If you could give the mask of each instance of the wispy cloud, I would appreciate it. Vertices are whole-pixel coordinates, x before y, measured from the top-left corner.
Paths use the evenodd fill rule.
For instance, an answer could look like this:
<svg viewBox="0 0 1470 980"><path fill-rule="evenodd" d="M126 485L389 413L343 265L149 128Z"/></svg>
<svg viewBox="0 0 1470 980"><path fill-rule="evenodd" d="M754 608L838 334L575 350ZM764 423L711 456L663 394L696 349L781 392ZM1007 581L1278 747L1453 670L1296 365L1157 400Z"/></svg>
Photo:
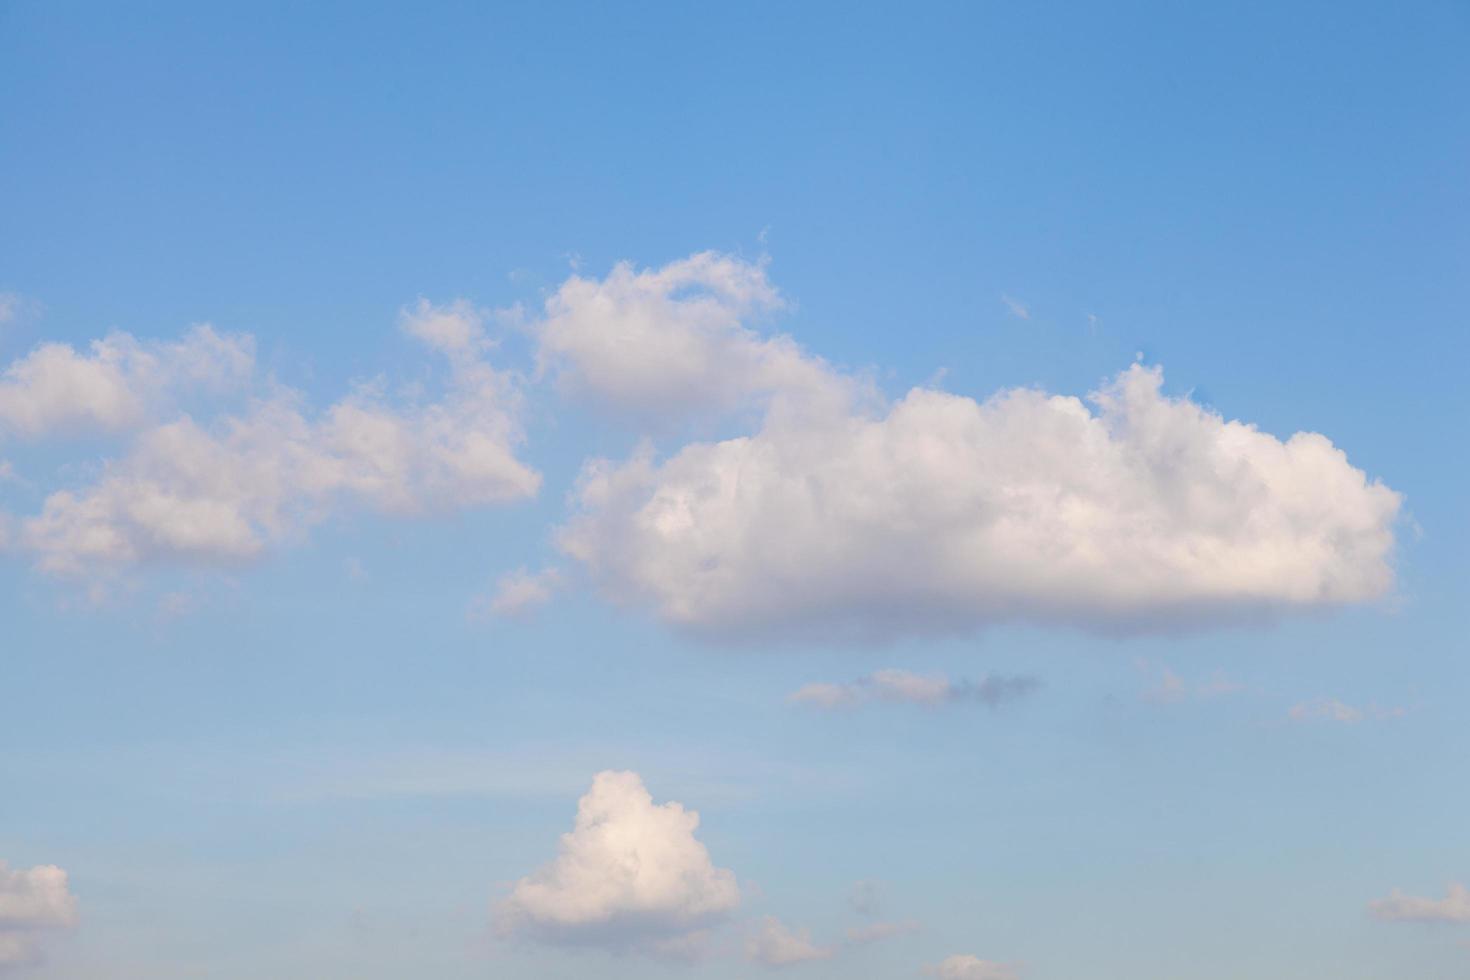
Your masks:
<svg viewBox="0 0 1470 980"><path fill-rule="evenodd" d="M1436 923L1470 923L1470 888L1458 883L1450 883L1448 887L1446 897L1442 899L1433 899L1406 894L1395 888L1387 898L1370 902L1369 914L1381 921L1406 921Z"/></svg>
<svg viewBox="0 0 1470 980"><path fill-rule="evenodd" d="M962 954L948 957L939 963L925 968L925 973L943 980L1017 980L1018 974L1015 968L1008 964L984 960L972 955Z"/></svg>
<svg viewBox="0 0 1470 980"><path fill-rule="evenodd" d="M1294 705L1287 713L1292 721L1303 722L1326 721L1347 724L1356 724L1365 721L1385 721L1400 718L1407 714L1407 709L1401 706L1385 707L1372 703L1362 707L1357 707L1329 697L1322 697Z"/></svg>
<svg viewBox="0 0 1470 980"><path fill-rule="evenodd" d="M830 959L836 954L836 947L821 945L813 941L809 930L789 927L775 917L767 916L762 921L758 932L746 941L746 954L749 959L765 966L775 968Z"/></svg>
<svg viewBox="0 0 1470 980"><path fill-rule="evenodd" d="M1012 315L1022 320L1029 320L1031 315L1029 308L1025 303L1009 295L1003 294L1001 299Z"/></svg>
<svg viewBox="0 0 1470 980"><path fill-rule="evenodd" d="M562 582L561 572L555 568L549 568L533 573L523 567L499 579L494 590L473 600L470 607L470 618L476 620L490 618L524 619L530 617L535 610L549 602Z"/></svg>
<svg viewBox="0 0 1470 980"><path fill-rule="evenodd" d="M969 702L994 707L1025 697L1040 688L1040 679L1025 675L989 675L977 682L965 679L952 680L942 674L923 675L900 669L886 669L843 683L811 683L788 696L790 702L828 709L849 708L875 701L933 706Z"/></svg>
<svg viewBox="0 0 1470 980"><path fill-rule="evenodd" d="M853 946L865 945L889 939L916 933L922 930L921 924L911 919L901 921L877 921L848 928L846 932L846 942Z"/></svg>
<svg viewBox="0 0 1470 980"><path fill-rule="evenodd" d="M1141 658L1135 661L1135 667L1150 679L1150 686L1139 694L1141 700L1156 704L1170 704L1193 700L1211 699L1235 694L1244 690L1244 686L1231 680L1222 671L1216 671L1207 678L1195 681L1187 680L1165 665L1159 664Z"/></svg>

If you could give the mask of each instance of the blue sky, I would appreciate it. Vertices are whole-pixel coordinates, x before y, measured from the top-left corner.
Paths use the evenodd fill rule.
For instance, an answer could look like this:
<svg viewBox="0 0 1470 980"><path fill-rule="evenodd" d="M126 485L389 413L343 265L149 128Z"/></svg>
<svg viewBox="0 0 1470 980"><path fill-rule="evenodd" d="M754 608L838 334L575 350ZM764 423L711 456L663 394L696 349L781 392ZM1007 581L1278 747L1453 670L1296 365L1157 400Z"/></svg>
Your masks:
<svg viewBox="0 0 1470 980"><path fill-rule="evenodd" d="M986 980L1464 977L1470 970L1470 790L1465 789L1469 526L1464 505L1470 242L1470 17L1462 4L762 5L115 6L0 2L0 959L0 971L45 978L324 977L921 977ZM681 875L611 880L614 853ZM614 842L574 826L579 803L606 814Z"/></svg>

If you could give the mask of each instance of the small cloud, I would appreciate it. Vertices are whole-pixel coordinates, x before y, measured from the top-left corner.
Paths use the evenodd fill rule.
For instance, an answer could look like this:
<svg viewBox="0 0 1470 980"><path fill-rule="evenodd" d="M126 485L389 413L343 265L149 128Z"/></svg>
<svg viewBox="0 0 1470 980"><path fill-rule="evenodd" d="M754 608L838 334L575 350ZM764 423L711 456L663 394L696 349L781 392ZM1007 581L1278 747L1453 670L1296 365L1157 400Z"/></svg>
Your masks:
<svg viewBox="0 0 1470 980"><path fill-rule="evenodd" d="M367 581L369 577L368 573L362 561L355 557L344 558L343 566L344 574L349 581L355 583L362 583Z"/></svg>
<svg viewBox="0 0 1470 980"><path fill-rule="evenodd" d="M41 310L41 304L17 293L0 291L0 328L36 314Z"/></svg>
<svg viewBox="0 0 1470 980"><path fill-rule="evenodd" d="M1008 964L984 960L972 955L960 954L950 956L935 965L927 967L924 972L941 980L1017 980L1018 974L1016 968Z"/></svg>
<svg viewBox="0 0 1470 980"><path fill-rule="evenodd" d="M1448 885L1446 898L1434 899L1408 895L1395 888L1387 898L1371 902L1368 910L1372 917L1381 921L1406 921L1430 923L1470 923L1470 888L1458 883L1452 883Z"/></svg>
<svg viewBox="0 0 1470 980"><path fill-rule="evenodd" d="M173 622L188 616L198 608L198 602L196 597L190 593L181 590L166 593L160 597L157 603L156 612L158 619L163 622Z"/></svg>
<svg viewBox="0 0 1470 980"><path fill-rule="evenodd" d="M77 899L69 892L67 872L58 867L47 865L11 870L5 861L0 861L0 970L38 965L43 959L39 933L73 928L77 921Z"/></svg>
<svg viewBox="0 0 1470 980"><path fill-rule="evenodd" d="M401 309L399 318L402 329L431 348L450 355L469 354L482 349L489 344L483 326L484 315L465 299L459 299L445 305L436 305L421 297L415 306Z"/></svg>
<svg viewBox="0 0 1470 980"><path fill-rule="evenodd" d="M500 578L492 594L479 596L471 602L470 619L480 620L491 618L526 619L537 609L549 602L562 580L561 571L553 567L532 573L523 567Z"/></svg>
<svg viewBox="0 0 1470 980"><path fill-rule="evenodd" d="M897 937L914 934L920 931L922 927L918 922L908 920L904 921L879 921L849 928L846 932L847 944L853 946L865 945Z"/></svg>
<svg viewBox="0 0 1470 980"><path fill-rule="evenodd" d="M1322 697L1295 705L1287 712L1291 721L1304 722L1327 721L1345 724L1356 724L1366 720L1385 721L1400 718L1407 714L1407 710L1400 706L1385 708L1372 703L1361 709L1331 697Z"/></svg>
<svg viewBox="0 0 1470 980"><path fill-rule="evenodd" d="M977 682L964 679L953 681L943 675L922 675L899 669L885 669L846 683L815 683L806 685L790 695L787 701L828 709L852 707L875 701L933 706L970 702L994 708L1029 695L1040 687L1039 679L1025 675L990 675Z"/></svg>
<svg viewBox="0 0 1470 980"><path fill-rule="evenodd" d="M1168 668L1162 668L1156 685L1144 691L1140 696L1142 700L1156 704L1176 703L1187 699L1189 695L1188 688L1181 677Z"/></svg>
<svg viewBox="0 0 1470 980"><path fill-rule="evenodd" d="M818 945L812 941L809 930L789 928L774 917L768 916L763 919L759 932L746 942L746 956L751 960L772 968L830 959L835 955L835 948Z"/></svg>
<svg viewBox="0 0 1470 980"><path fill-rule="evenodd" d="M537 940L549 944L687 958L703 947L706 930L729 916L739 905L742 896L732 871L714 866L705 845L695 837L700 816L675 801L656 805L637 773L607 771L597 774L588 792L579 801L574 828L561 836L559 856L514 884L510 896L494 908L494 923L500 934Z"/></svg>
<svg viewBox="0 0 1470 980"><path fill-rule="evenodd" d="M1010 296L1003 294L1001 298L1011 314L1016 317L1022 320L1029 320L1031 316L1029 308L1025 303Z"/></svg>
<svg viewBox="0 0 1470 980"><path fill-rule="evenodd" d="M1099 317L1094 313L1088 313L1086 316L1089 334L1095 334L1099 323Z"/></svg>
<svg viewBox="0 0 1470 980"><path fill-rule="evenodd" d="M1155 664L1144 658L1135 661L1135 668L1153 680L1151 685L1139 694L1140 700L1155 704L1173 704L1191 700L1204 700L1232 695L1245 690L1244 686L1231 680L1222 671L1216 671L1203 681L1190 682L1165 665Z"/></svg>

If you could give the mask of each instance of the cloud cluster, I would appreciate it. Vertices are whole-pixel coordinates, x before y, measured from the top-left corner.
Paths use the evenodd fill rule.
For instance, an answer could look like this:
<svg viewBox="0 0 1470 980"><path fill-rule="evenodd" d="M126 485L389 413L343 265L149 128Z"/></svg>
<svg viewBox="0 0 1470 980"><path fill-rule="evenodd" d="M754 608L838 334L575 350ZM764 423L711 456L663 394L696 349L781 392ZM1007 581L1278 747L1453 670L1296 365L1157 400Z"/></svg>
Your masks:
<svg viewBox="0 0 1470 980"><path fill-rule="evenodd" d="M47 865L11 870L5 862L0 861L0 969L32 965L40 961L41 953L38 937L41 932L70 928L77 922L77 900L69 891L67 873L59 867Z"/></svg>
<svg viewBox="0 0 1470 980"><path fill-rule="evenodd" d="M818 945L812 940L809 930L788 927L775 917L767 916L762 921L757 932L748 939L746 945L747 958L768 967L782 967L830 959L837 953L835 947Z"/></svg>
<svg viewBox="0 0 1470 980"><path fill-rule="evenodd" d="M1470 923L1470 888L1458 883L1451 883L1448 887L1446 897L1441 900L1408 895L1397 889L1393 890L1387 898L1370 903L1369 910L1373 917L1382 921L1407 921L1433 923Z"/></svg>
<svg viewBox="0 0 1470 980"><path fill-rule="evenodd" d="M562 835L559 854L553 861L518 882L495 912L497 928L504 935L521 935L549 943L659 953L681 953L698 944L704 930L728 917L739 905L742 896L733 872L714 866L704 844L694 837L700 817L675 802L656 805L637 773L608 771L597 774L589 791L580 799L573 831Z"/></svg>
<svg viewBox="0 0 1470 980"><path fill-rule="evenodd" d="M254 369L254 344L250 337L221 334L208 325L199 325L174 342L142 342L120 331L92 343L86 353L64 343L45 343L10 364L0 376L0 438L32 439L90 432L116 433L141 426L170 404L171 399L191 391L221 391L244 386Z"/></svg>
<svg viewBox="0 0 1470 980"><path fill-rule="evenodd" d="M128 454L108 464L98 482L81 489L52 492L39 514L22 522L18 538L44 571L62 575L90 574L142 562L175 561L227 562L253 558L273 544L290 539L341 508L355 505L390 514L411 515L504 503L536 494L541 476L515 456L522 437L518 419L519 396L511 379L482 360L483 332L477 313L466 307L435 308L423 305L404 314L404 328L448 357L448 379L439 398L393 402L376 386L363 386L318 414L310 413L297 393L278 389L253 400L246 412L202 424L187 416L142 431Z"/></svg>
<svg viewBox="0 0 1470 980"><path fill-rule="evenodd" d="M974 955L961 954L949 956L939 963L925 969L927 973L942 980L1016 980L1018 974L1014 967L1009 965L980 959Z"/></svg>
<svg viewBox="0 0 1470 980"><path fill-rule="evenodd" d="M1025 697L1040 687L1040 681L1034 677L993 675L976 682L963 679L953 681L943 675L923 675L900 669L884 669L845 683L813 683L804 686L789 696L791 702L829 709L853 707L875 701L933 706L958 703L976 703L994 707Z"/></svg>
<svg viewBox="0 0 1470 980"><path fill-rule="evenodd" d="M526 322L539 370L574 395L667 432L666 420L692 416L750 428L749 434L657 452L649 442L627 459L587 461L555 541L603 595L687 630L722 639L796 636L864 640L970 630L1003 621L1062 623L1113 633L1228 622L1375 599L1389 593L1399 495L1354 467L1324 435L1302 432L1283 440L1164 392L1161 371L1135 364L1084 399L1029 389L1002 390L984 401L923 386L889 401L866 375L841 371L765 325L786 303L760 262L704 251L653 269L619 263L604 278L571 275ZM383 383L363 384L325 409L256 376L252 340L199 326L174 342L145 342L117 332L81 350L57 342L41 345L0 372L0 440L40 439L71 432L128 434L128 447L88 481L51 492L37 512L8 519L4 547L28 553L46 573L89 576L151 562L235 563L264 553L337 513L432 514L505 503L537 494L541 475L521 458L523 381L492 366L483 313L465 301L438 306L422 301L402 313L402 328L448 364L428 390L390 392ZM476 607L515 616L546 600L553 579L525 572ZM230 411L193 412L199 392L237 395Z"/></svg>
<svg viewBox="0 0 1470 980"><path fill-rule="evenodd" d="M791 632L856 637L959 630L1007 620L1063 622L1110 632L1235 619L1370 600L1388 593L1399 495L1358 470L1322 435L1301 432L1284 441L1163 391L1161 371L1135 364L1089 397L1096 412L1080 399L1028 389L1006 390L983 402L922 387L876 413L850 403L837 412L828 399L797 411L776 399L753 436L688 445L664 460L645 449L622 463L599 459L586 465L575 496L577 511L559 533L560 548L585 566L606 596L625 604L647 607L668 623L709 635L745 637Z"/></svg>

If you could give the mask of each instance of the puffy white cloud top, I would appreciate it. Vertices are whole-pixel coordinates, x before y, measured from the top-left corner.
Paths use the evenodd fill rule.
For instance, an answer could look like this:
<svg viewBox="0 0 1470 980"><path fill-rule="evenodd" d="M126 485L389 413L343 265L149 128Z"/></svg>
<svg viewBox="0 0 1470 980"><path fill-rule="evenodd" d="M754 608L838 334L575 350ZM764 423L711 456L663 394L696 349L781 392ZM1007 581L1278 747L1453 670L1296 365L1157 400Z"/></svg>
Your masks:
<svg viewBox="0 0 1470 980"><path fill-rule="evenodd" d="M567 390L646 418L671 413L729 410L763 394L820 384L828 369L786 336L761 336L749 323L785 304L765 275L764 266L713 252L702 252L653 270L638 271L630 263L620 263L602 281L573 275L547 300L543 318L532 326L539 342L540 367L552 371Z"/></svg>
<svg viewBox="0 0 1470 980"><path fill-rule="evenodd" d="M651 952L687 950L701 930L719 921L739 906L741 895L734 873L714 866L705 845L695 838L699 815L674 802L656 805L637 773L606 771L595 776L591 788L579 801L574 829L562 836L557 858L516 883L510 895L494 910L498 930L505 935L524 935L546 942Z"/></svg>
<svg viewBox="0 0 1470 980"><path fill-rule="evenodd" d="M49 865L11 870L4 861L0 861L0 969L33 964L40 960L40 950L35 934L40 931L73 927L77 920L77 901L69 890L67 873L61 868Z"/></svg>
<svg viewBox="0 0 1470 980"><path fill-rule="evenodd" d="M1400 921L1470 923L1470 888L1458 883L1452 883L1448 886L1446 898L1436 899L1408 895L1395 888L1388 897L1371 903L1369 909L1374 918L1385 921Z"/></svg>
<svg viewBox="0 0 1470 980"><path fill-rule="evenodd" d="M576 496L578 511L559 533L562 550L584 563L604 593L624 603L651 607L665 622L726 636L808 633L853 637L964 629L1004 620L1063 622L1112 632L1225 620L1374 599L1393 587L1391 556L1401 495L1364 475L1322 434L1300 433L1283 440L1162 391L1162 371L1134 364L1084 400L1030 389L1004 390L984 402L923 387L876 411L849 398L838 411L830 399L773 398L760 429L751 436L689 445L661 461L648 449L623 462L595 461L585 467Z"/></svg>
<svg viewBox="0 0 1470 980"><path fill-rule="evenodd" d="M7 436L31 439L84 431L116 432L144 424L170 395L193 389L220 390L242 385L254 370L254 342L247 336L220 334L207 325L199 325L174 342L143 342L122 331L93 342L86 354L65 343L45 343L10 364L0 375L0 440Z"/></svg>

